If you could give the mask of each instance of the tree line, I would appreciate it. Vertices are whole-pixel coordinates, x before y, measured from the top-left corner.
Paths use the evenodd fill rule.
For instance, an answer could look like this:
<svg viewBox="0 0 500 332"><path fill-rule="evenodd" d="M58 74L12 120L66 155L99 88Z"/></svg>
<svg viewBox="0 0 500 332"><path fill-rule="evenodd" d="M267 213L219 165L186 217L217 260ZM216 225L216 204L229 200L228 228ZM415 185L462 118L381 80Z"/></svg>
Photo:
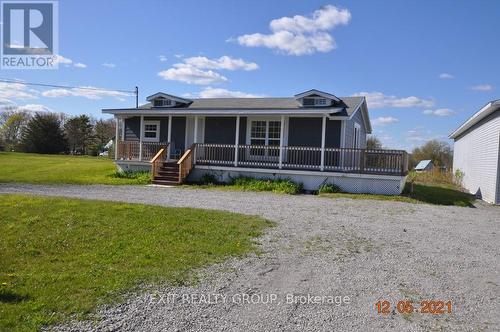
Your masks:
<svg viewBox="0 0 500 332"><path fill-rule="evenodd" d="M114 136L115 132L115 123L112 119L106 120L97 120L86 115L71 116L61 113L39 112L35 113L31 112L13 111L6 110L0 113L0 150L11 151L17 151L48 154L62 154L97 155Z"/></svg>

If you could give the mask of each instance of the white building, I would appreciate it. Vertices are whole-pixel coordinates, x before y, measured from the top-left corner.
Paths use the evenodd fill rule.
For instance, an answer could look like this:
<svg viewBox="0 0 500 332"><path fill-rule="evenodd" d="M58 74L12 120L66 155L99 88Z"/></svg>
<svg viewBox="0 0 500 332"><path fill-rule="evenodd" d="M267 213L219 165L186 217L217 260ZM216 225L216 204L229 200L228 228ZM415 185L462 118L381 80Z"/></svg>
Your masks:
<svg viewBox="0 0 500 332"><path fill-rule="evenodd" d="M453 165L454 171L459 170L464 173L463 186L469 191L489 203L500 204L500 100L496 100L488 103L451 134L450 138L454 140L454 152Z"/></svg>

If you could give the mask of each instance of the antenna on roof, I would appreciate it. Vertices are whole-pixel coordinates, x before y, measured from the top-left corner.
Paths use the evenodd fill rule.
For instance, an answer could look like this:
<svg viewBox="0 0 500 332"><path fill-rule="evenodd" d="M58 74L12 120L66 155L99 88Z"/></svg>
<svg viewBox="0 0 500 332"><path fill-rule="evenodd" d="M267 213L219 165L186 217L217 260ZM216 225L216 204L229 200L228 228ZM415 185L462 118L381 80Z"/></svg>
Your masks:
<svg viewBox="0 0 500 332"><path fill-rule="evenodd" d="M136 108L138 108L138 104L139 90L137 86L135 88L134 94L135 92L136 102Z"/></svg>

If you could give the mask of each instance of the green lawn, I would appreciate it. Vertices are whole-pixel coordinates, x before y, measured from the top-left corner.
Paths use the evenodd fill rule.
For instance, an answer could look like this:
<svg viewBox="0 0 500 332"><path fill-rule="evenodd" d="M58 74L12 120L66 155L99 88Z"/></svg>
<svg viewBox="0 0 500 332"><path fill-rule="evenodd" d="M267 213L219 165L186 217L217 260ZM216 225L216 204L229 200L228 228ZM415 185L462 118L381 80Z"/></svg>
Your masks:
<svg viewBox="0 0 500 332"><path fill-rule="evenodd" d="M97 201L16 195L0 195L0 331L34 331L45 325L63 321L69 317L84 317L100 304L119 299L121 294L141 284L164 282L177 284L189 282L192 269L220 261L230 256L239 256L257 250L253 240L271 223L260 218L224 212L182 208L169 208L136 204L112 203Z"/></svg>
<svg viewBox="0 0 500 332"><path fill-rule="evenodd" d="M111 159L104 157L53 155L31 154L26 153L0 152L0 182L44 183L67 184L140 184L149 183L148 177L130 178L119 178L113 176L116 169L114 163Z"/></svg>

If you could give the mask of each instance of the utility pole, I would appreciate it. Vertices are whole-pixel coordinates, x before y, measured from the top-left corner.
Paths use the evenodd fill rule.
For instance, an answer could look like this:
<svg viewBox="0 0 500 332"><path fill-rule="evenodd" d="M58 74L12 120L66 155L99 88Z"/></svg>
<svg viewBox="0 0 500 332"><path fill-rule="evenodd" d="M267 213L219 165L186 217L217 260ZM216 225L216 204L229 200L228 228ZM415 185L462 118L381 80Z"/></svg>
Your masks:
<svg viewBox="0 0 500 332"><path fill-rule="evenodd" d="M135 90L136 104L136 108L138 108L139 104L138 106L139 91L138 87L136 85Z"/></svg>

